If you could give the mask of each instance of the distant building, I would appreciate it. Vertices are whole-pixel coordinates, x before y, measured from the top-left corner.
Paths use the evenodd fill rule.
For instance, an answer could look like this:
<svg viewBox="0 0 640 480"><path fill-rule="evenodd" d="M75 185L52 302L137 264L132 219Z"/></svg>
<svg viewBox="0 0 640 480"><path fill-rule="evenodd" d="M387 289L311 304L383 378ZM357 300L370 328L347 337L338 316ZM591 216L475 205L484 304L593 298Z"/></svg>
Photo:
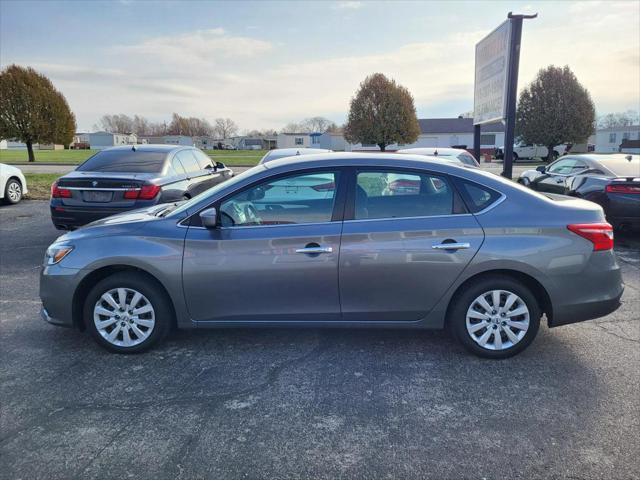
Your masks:
<svg viewBox="0 0 640 480"><path fill-rule="evenodd" d="M343 151L347 150L348 143L346 141L342 133L334 132L325 132L318 137L319 141L317 148L321 148L326 149L337 151Z"/></svg>
<svg viewBox="0 0 640 480"><path fill-rule="evenodd" d="M277 136L257 136L255 137L240 137L234 145L239 149L244 150L267 150L271 149L276 148L277 142Z"/></svg>
<svg viewBox="0 0 640 480"><path fill-rule="evenodd" d="M27 148L26 143L13 139L9 140L3 139L0 142L0 150L26 150ZM61 150L65 148L63 144L40 144L36 143L32 145L33 150Z"/></svg>
<svg viewBox="0 0 640 480"><path fill-rule="evenodd" d="M312 138L310 133L281 133L277 135L277 148L305 148L314 147L315 144L312 145Z"/></svg>
<svg viewBox="0 0 640 480"><path fill-rule="evenodd" d="M174 145L191 146L195 145L194 138L198 138L184 135L166 135L162 136L145 136L140 138L144 139L149 144L167 144Z"/></svg>
<svg viewBox="0 0 640 480"><path fill-rule="evenodd" d="M618 127L603 129L598 129L595 134L595 153L615 153L620 152L623 142L633 140L640 140L640 125L634 125L632 126Z"/></svg>
<svg viewBox="0 0 640 480"><path fill-rule="evenodd" d="M115 146L130 145L134 145L138 143L137 135L132 133L128 134L113 133L101 131L87 134L90 148L99 150Z"/></svg>
<svg viewBox="0 0 640 480"><path fill-rule="evenodd" d="M640 154L640 139L636 140L624 140L620 146L620 153L636 154Z"/></svg>
<svg viewBox="0 0 640 480"><path fill-rule="evenodd" d="M212 137L206 136L196 136L192 137L194 147L204 150L212 150L218 144L218 140Z"/></svg>
<svg viewBox="0 0 640 480"><path fill-rule="evenodd" d="M430 118L418 120L421 132L416 142L408 144L391 144L386 147L386 151L394 151L399 149L425 147L452 147L472 150L473 146L473 137L474 127L472 118ZM503 122L494 122L489 124L482 125L480 142L483 153L493 153L496 147L502 147L504 143L504 134L505 130ZM344 150L359 151L378 151L379 147L374 144L350 144L345 142ZM335 149L328 146L328 140L324 133L321 139L321 147ZM330 140L336 145L340 144L340 139L335 137Z"/></svg>

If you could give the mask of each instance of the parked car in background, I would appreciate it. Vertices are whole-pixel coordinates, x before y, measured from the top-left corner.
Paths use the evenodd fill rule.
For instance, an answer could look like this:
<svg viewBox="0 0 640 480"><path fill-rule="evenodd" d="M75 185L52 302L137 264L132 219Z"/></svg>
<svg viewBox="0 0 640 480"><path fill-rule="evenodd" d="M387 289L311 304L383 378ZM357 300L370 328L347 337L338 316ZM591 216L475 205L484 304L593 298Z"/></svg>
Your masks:
<svg viewBox="0 0 640 480"><path fill-rule="evenodd" d="M286 157L292 156L305 155L315 154L322 153L327 153L332 152L332 150L315 148L284 148L282 149L273 149L267 152L262 158L258 164L262 164Z"/></svg>
<svg viewBox="0 0 640 480"><path fill-rule="evenodd" d="M0 199L3 203L10 204L18 204L28 192L26 180L21 170L13 166L4 164L0 164Z"/></svg>
<svg viewBox="0 0 640 480"><path fill-rule="evenodd" d="M143 209L115 216L62 236L48 248L39 282L43 318L54 324L86 328L101 346L118 353L140 352L159 342L173 327L184 328L274 326L401 328L420 329L448 327L468 350L483 357L506 358L523 350L535 339L543 312L552 327L603 316L617 309L624 288L613 248L613 234L600 206L575 198L556 201L489 172L415 155L334 153L291 157L253 168L180 205ZM394 175L399 188L386 189L389 176Z"/></svg>
<svg viewBox="0 0 640 480"><path fill-rule="evenodd" d="M515 162L519 160L530 159L538 159L547 160L548 156L548 148L545 146L530 144L520 144L518 145L514 145L514 152L513 161ZM570 146L562 144L564 145L558 145L553 149L552 156L552 160L555 160L569 151ZM503 146L496 149L495 156L496 159L504 159L504 148Z"/></svg>
<svg viewBox="0 0 640 480"><path fill-rule="evenodd" d="M585 154L583 155L568 155L559 159L547 166L540 166L535 170L527 170L520 175L518 182L540 192L563 194L581 198L598 203L604 209L607 220L617 228L640 230L640 156L620 154Z"/></svg>
<svg viewBox="0 0 640 480"><path fill-rule="evenodd" d="M232 170L221 163L213 163L210 157L197 148L171 145L138 145L114 147L102 150L88 159L73 171L61 177L52 185L50 206L52 220L57 229L72 229L102 218L130 210L159 204L186 200L234 176Z"/></svg>
<svg viewBox="0 0 640 480"><path fill-rule="evenodd" d="M476 158L467 151L463 149L429 147L431 148L412 148L399 150L395 153L400 153L432 156L461 163L465 165L479 167L480 165Z"/></svg>

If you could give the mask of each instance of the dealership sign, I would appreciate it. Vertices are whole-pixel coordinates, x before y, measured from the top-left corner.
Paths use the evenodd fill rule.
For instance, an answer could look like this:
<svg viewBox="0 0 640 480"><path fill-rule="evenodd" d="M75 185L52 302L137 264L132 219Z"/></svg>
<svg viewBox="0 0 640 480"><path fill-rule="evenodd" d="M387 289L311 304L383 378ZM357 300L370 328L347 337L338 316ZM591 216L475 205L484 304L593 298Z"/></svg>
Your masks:
<svg viewBox="0 0 640 480"><path fill-rule="evenodd" d="M476 45L475 52L475 77L474 100L474 124L477 125L505 119L507 112L507 97L510 41L511 35L511 21L507 20L498 27Z"/></svg>

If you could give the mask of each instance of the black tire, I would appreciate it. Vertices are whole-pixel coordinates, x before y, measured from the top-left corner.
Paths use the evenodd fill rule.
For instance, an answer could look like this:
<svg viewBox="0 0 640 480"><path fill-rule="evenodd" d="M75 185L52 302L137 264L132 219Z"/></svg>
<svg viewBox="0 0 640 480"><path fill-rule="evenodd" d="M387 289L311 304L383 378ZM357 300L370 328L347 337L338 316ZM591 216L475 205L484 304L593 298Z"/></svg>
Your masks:
<svg viewBox="0 0 640 480"><path fill-rule="evenodd" d="M456 294L452 300L452 307L449 314L447 327L467 350L481 357L493 359L504 359L517 354L527 348L534 339L539 329L541 311L535 297L527 286L512 277L501 275L489 275L479 278L471 284L465 286L463 290ZM524 336L516 344L501 350L494 350L483 347L475 341L467 330L467 312L478 297L484 293L495 290L502 290L511 292L518 296L526 306L529 312L529 325ZM488 327L485 331L480 329L479 334L488 331ZM501 303L504 305L504 296ZM507 338L501 333L502 338Z"/></svg>
<svg viewBox="0 0 640 480"><path fill-rule="evenodd" d="M5 186L4 197L4 202L7 204L16 204L20 202L23 197L23 193L22 184L16 178L10 178L7 182ZM19 196L15 197L16 193ZM9 195L11 191L11 196Z"/></svg>
<svg viewBox="0 0 640 480"><path fill-rule="evenodd" d="M98 344L111 352L128 354L144 352L163 340L170 329L173 322L173 309L165 291L156 280L149 276L132 272L119 272L103 279L94 286L86 297L83 310L83 317L87 328ZM155 314L154 324L151 332L145 340L133 346L122 346L116 345L107 340L98 330L93 318L94 307L103 294L117 288L132 289L142 294L151 305ZM117 338L123 334L117 334Z"/></svg>

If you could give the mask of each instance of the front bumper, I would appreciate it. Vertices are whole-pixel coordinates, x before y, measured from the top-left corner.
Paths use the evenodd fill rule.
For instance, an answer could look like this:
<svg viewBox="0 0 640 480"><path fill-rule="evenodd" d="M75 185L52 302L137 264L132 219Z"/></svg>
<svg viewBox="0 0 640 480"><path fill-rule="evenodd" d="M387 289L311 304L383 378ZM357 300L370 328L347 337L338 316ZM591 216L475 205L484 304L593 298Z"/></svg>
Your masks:
<svg viewBox="0 0 640 480"><path fill-rule="evenodd" d="M42 267L40 278L39 292L42 303L41 317L47 322L55 325L71 327L74 326L73 319L73 303L74 295L79 284L83 277L83 270L63 267L56 265Z"/></svg>

